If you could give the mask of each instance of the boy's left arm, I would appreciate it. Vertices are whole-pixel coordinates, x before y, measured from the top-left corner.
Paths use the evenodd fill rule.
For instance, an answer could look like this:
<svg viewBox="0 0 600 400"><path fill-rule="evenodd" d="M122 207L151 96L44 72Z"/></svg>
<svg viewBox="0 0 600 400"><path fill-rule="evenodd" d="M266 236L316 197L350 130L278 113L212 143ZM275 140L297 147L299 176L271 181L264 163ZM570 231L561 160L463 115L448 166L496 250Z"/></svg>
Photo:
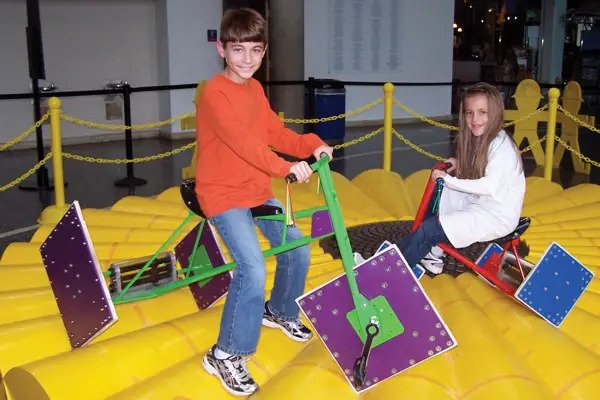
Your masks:
<svg viewBox="0 0 600 400"><path fill-rule="evenodd" d="M316 149L322 146L328 146L318 136L313 133L301 135L285 127L283 121L271 110L269 110L268 132L269 134L269 143L276 151L304 159L310 157Z"/></svg>

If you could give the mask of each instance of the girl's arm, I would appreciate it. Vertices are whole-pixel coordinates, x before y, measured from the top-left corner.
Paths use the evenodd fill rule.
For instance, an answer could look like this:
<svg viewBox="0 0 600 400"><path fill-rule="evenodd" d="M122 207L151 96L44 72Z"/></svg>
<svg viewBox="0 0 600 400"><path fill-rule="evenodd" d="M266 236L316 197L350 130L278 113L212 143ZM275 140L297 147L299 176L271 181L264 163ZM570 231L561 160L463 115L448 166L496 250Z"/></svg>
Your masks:
<svg viewBox="0 0 600 400"><path fill-rule="evenodd" d="M461 179L448 175L444 176L444 182L447 187L455 190L471 194L482 195L486 195L494 197L500 197L502 191L504 190L505 184L509 174L521 167L518 158L517 150L510 142L505 140L490 153L487 166L483 177L478 179Z"/></svg>

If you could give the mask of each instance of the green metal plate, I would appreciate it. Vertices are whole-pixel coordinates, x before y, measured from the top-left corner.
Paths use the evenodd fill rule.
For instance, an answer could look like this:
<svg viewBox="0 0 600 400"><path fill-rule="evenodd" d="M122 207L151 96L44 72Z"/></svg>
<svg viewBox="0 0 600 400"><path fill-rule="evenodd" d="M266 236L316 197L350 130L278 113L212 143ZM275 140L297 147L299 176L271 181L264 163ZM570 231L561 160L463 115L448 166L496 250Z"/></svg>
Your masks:
<svg viewBox="0 0 600 400"><path fill-rule="evenodd" d="M372 349L383 343L403 333L404 331L404 327L389 304L386 298L382 295L380 295L371 300L368 301L370 308L376 310L379 323L380 332L373 340ZM358 319L358 314L356 309L355 309L347 313L346 317L357 334L363 343L365 343L367 335L365 331L360 326Z"/></svg>

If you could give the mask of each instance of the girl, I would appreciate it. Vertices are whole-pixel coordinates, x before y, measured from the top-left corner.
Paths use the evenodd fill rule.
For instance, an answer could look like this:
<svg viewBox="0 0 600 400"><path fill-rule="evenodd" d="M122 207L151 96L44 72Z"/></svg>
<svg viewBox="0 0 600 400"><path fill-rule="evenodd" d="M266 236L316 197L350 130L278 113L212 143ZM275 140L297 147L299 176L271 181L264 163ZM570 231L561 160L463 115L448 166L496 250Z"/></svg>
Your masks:
<svg viewBox="0 0 600 400"><path fill-rule="evenodd" d="M397 243L410 267L421 261L421 265L435 275L443 271L443 252L436 244L442 242L449 243L458 248L466 247L476 242L493 240L508 234L516 228L520 216L525 190L525 180L520 152L511 137L502 129L503 115L503 104L498 90L489 84L479 83L467 89L462 95L459 114L459 130L457 138L457 157L446 160L452 166L446 171L434 170L430 178L435 180L441 177L444 181L444 189L440 198L439 214L423 221L418 229L402 239ZM456 177L447 174L456 170Z"/></svg>

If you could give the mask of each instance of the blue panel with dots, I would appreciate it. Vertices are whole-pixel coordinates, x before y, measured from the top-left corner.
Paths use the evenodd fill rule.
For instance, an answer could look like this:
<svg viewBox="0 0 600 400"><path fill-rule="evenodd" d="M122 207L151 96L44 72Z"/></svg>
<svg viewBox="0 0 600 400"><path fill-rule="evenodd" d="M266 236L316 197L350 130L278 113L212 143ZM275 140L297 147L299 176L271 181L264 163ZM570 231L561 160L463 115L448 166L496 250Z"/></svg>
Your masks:
<svg viewBox="0 0 600 400"><path fill-rule="evenodd" d="M563 321L587 287L593 277L593 273L555 242L553 242L516 292L515 297L557 328Z"/></svg>

